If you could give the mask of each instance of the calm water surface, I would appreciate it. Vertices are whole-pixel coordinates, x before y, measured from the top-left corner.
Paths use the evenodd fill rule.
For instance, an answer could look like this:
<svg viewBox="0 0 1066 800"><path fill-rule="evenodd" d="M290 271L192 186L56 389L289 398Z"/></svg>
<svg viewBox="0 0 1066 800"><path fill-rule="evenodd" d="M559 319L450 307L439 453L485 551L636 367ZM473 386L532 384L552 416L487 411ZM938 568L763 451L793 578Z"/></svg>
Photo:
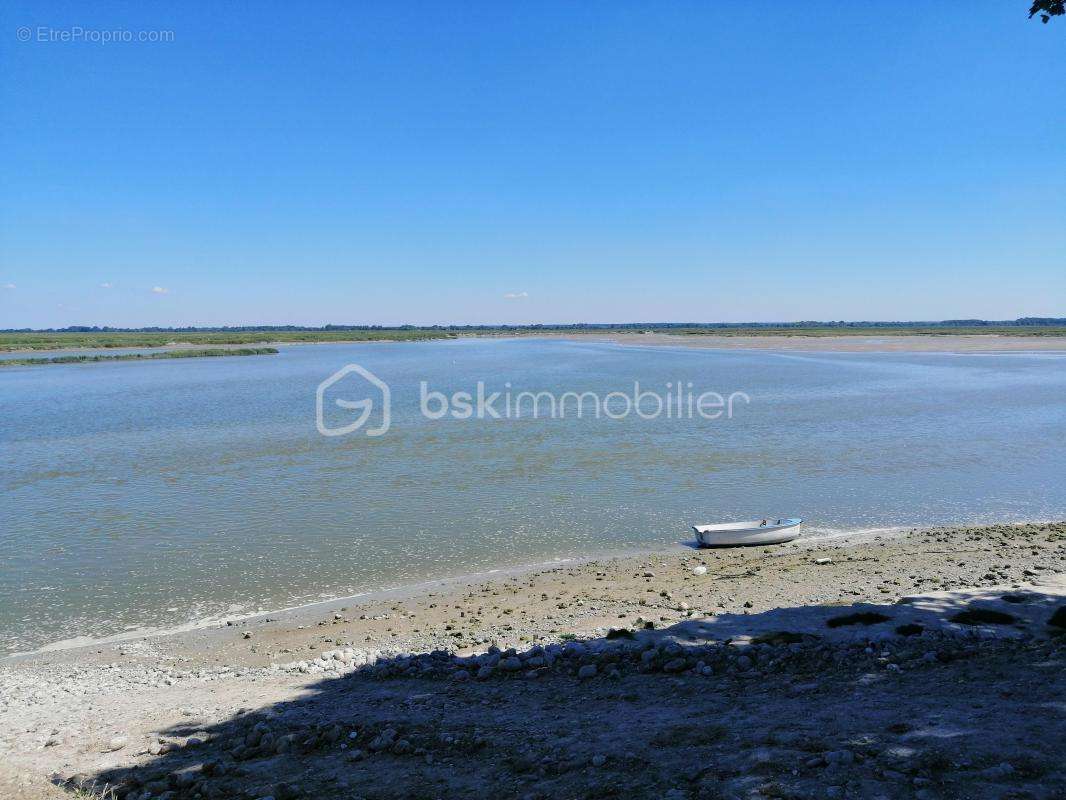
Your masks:
<svg viewBox="0 0 1066 800"><path fill-rule="evenodd" d="M525 339L282 347L280 356L15 368L0 371L0 651L23 650L75 636L102 636L142 626L167 627L214 615L271 608L424 580L556 558L677 543L692 523L785 514L807 517L816 533L904 525L1066 518L1066 357L1059 355L813 354L647 348ZM729 419L608 419L426 420L419 411L419 383L444 392L472 391L479 379L495 390L630 392L634 384L663 393L667 382L692 382L696 391L744 392L752 399ZM315 390L320 381L348 362L360 363L391 384L393 428L384 436L321 437L315 427Z"/></svg>

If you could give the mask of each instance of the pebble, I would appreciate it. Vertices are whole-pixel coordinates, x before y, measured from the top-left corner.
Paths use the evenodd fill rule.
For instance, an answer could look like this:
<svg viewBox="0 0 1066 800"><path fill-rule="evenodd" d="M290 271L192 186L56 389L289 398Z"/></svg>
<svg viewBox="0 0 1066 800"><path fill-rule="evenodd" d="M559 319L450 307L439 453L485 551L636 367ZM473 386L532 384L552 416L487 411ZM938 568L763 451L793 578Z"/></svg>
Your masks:
<svg viewBox="0 0 1066 800"><path fill-rule="evenodd" d="M702 565L697 565L699 566L694 567L692 571L694 575L701 576L706 574L708 570L706 566Z"/></svg>
<svg viewBox="0 0 1066 800"><path fill-rule="evenodd" d="M114 752L125 748L128 743L128 737L121 735L117 735L110 739L107 745L106 752Z"/></svg>
<svg viewBox="0 0 1066 800"><path fill-rule="evenodd" d="M855 761L855 756L853 752L845 749L825 753L824 758L827 764L852 765Z"/></svg>
<svg viewBox="0 0 1066 800"><path fill-rule="evenodd" d="M580 667L577 674L578 678L583 679L587 679L593 677L597 674L597 667L593 664L587 664Z"/></svg>

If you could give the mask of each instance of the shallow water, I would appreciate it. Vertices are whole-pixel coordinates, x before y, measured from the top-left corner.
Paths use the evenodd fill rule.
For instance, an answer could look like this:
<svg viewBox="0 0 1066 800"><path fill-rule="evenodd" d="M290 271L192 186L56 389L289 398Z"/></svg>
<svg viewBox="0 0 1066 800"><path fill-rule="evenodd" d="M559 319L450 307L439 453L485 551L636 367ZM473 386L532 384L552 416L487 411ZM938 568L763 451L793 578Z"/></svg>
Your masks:
<svg viewBox="0 0 1066 800"><path fill-rule="evenodd" d="M280 356L9 368L0 372L2 495L0 506L0 651L23 650L78 635L101 636L140 626L167 627L214 615L277 607L440 577L593 552L660 546L687 540L690 523L780 515L804 516L816 534L888 526L1066 518L1066 355L814 354L629 347L551 340L468 340L282 347ZM693 383L693 392L746 393L751 402L736 401L732 419L674 418L528 418L427 420L419 411L419 383L433 390L474 392L479 379L492 391L623 392ZM315 428L315 389L321 381L350 361L359 363L390 384L393 423L386 435L322 437ZM354 401L370 395L370 388L353 375L332 389ZM358 413L340 411L326 394L327 422L338 424ZM380 423L380 397L366 427Z"/></svg>

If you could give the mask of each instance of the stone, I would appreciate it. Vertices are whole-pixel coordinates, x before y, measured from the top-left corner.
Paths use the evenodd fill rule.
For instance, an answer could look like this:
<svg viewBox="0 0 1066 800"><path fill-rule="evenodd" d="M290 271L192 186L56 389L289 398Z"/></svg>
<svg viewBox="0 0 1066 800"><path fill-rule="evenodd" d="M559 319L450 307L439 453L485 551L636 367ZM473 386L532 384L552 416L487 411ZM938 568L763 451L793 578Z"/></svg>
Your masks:
<svg viewBox="0 0 1066 800"><path fill-rule="evenodd" d="M597 667L593 664L585 664L579 668L577 675L579 679L586 679L594 677L597 673Z"/></svg>
<svg viewBox="0 0 1066 800"><path fill-rule="evenodd" d="M368 747L371 751L376 752L390 748L395 742L397 735L396 729L392 728L388 728L376 737L369 743Z"/></svg>
<svg viewBox="0 0 1066 800"><path fill-rule="evenodd" d="M128 743L128 737L121 735L116 735L110 739L105 750L107 752L114 752L125 748Z"/></svg>
<svg viewBox="0 0 1066 800"><path fill-rule="evenodd" d="M852 765L855 761L855 756L853 752L846 749L827 752L824 757L827 764Z"/></svg>

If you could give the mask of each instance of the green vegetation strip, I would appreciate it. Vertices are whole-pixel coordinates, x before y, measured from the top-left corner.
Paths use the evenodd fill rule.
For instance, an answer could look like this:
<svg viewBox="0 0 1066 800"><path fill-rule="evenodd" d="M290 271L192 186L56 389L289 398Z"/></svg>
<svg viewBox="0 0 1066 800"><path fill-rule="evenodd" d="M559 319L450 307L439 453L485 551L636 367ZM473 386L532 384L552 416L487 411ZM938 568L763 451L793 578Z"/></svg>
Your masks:
<svg viewBox="0 0 1066 800"><path fill-rule="evenodd" d="M149 353L139 353L100 355L73 355L33 358L0 359L0 367L29 366L52 364L71 364L113 361L150 360L190 358L269 355L278 354L277 348L266 347L265 348L199 349L178 350Z"/></svg>
<svg viewBox="0 0 1066 800"><path fill-rule="evenodd" d="M454 338L455 334L444 330L399 330L311 331L208 332L200 331L174 332L21 332L0 333L0 351L97 348L162 347L182 344L207 346L214 345L251 345L273 343L391 341L413 341L444 338Z"/></svg>
<svg viewBox="0 0 1066 800"><path fill-rule="evenodd" d="M866 323L824 322L774 323L645 323L612 324L395 327L330 326L314 329L297 329L287 326L275 327L220 329L172 329L118 330L114 329L12 330L0 332L0 351L101 348L165 347L183 344L196 346L379 341L415 341L456 338L462 336L513 336L658 333L692 336L940 336L947 335L1026 336L1031 337L1066 336L1066 318L1030 318L1004 322L965 320L935 323L871 322Z"/></svg>

